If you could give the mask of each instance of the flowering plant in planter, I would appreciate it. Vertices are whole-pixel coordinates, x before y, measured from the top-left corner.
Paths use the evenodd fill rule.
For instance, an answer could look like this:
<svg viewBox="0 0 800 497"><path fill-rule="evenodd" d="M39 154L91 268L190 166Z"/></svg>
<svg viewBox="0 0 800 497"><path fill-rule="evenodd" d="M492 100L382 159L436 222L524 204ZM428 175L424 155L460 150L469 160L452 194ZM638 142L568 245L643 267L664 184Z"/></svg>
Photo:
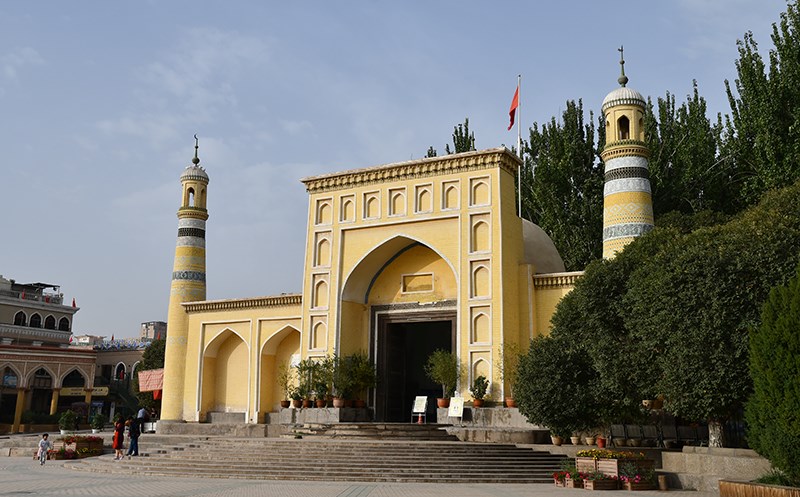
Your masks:
<svg viewBox="0 0 800 497"><path fill-rule="evenodd" d="M568 477L569 473L565 471L559 471L552 473L552 474L554 481L563 485L567 477Z"/></svg>
<svg viewBox="0 0 800 497"><path fill-rule="evenodd" d="M624 482L637 483L644 483L655 484L656 480L655 475L655 471L651 468L643 468L631 462L625 462L620 465L619 474L620 472L619 478Z"/></svg>
<svg viewBox="0 0 800 497"><path fill-rule="evenodd" d="M605 449L589 449L587 450L582 450L577 452L577 457L586 457L594 459L645 459L645 454L640 452L639 453L624 451L616 451Z"/></svg>

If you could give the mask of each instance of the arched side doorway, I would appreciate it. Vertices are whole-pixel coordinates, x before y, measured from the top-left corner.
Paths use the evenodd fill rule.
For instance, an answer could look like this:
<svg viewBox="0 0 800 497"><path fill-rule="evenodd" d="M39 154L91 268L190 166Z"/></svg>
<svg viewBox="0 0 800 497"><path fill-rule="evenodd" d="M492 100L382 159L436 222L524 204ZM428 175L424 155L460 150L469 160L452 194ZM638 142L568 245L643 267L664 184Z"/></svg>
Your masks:
<svg viewBox="0 0 800 497"><path fill-rule="evenodd" d="M208 345L204 351L202 361L202 373L200 389L200 415L202 421L209 412L242 413L246 415L248 406L249 348L243 339L232 330L226 329L214 338ZM246 420L243 416L242 423Z"/></svg>
<svg viewBox="0 0 800 497"><path fill-rule="evenodd" d="M292 326L285 326L267 338L261 350L259 385L259 396L257 408L260 416L267 412L275 412L279 410L279 402L284 399L284 394L278 382L279 372L282 367L292 368L299 360L300 348L300 331Z"/></svg>
<svg viewBox="0 0 800 497"><path fill-rule="evenodd" d="M432 383L424 373L424 366L429 355L436 349L457 350L458 295L459 287L454 268L442 255L424 243L404 236L399 236L382 243L361 260L348 277L342 293L342 315L339 330L342 353L353 352L361 348L369 351L370 357L376 365L380 380L369 401L375 410L377 420L391 422L408 421L414 397L422 395L428 396L432 420L435 412L435 397L440 396L441 387Z"/></svg>

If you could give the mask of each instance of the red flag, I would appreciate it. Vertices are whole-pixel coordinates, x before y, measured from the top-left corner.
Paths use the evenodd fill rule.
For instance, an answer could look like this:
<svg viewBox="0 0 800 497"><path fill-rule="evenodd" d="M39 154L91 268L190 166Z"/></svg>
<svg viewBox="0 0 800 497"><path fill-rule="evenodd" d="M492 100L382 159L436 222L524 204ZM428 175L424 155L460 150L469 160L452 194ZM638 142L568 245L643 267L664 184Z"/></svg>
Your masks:
<svg viewBox="0 0 800 497"><path fill-rule="evenodd" d="M153 393L153 398L154 400L158 400L162 398L162 390L154 390Z"/></svg>
<svg viewBox="0 0 800 497"><path fill-rule="evenodd" d="M21 293L21 294L20 298L24 300L25 298L25 292L24 289Z"/></svg>
<svg viewBox="0 0 800 497"><path fill-rule="evenodd" d="M72 303L72 307L75 308L76 306L76 301L74 297L73 296Z"/></svg>
<svg viewBox="0 0 800 497"><path fill-rule="evenodd" d="M71 334L69 338L69 343L72 343L73 339L73 337Z"/></svg>
<svg viewBox="0 0 800 497"><path fill-rule="evenodd" d="M156 340L160 340L161 338L161 334L160 329L157 334Z"/></svg>
<svg viewBox="0 0 800 497"><path fill-rule="evenodd" d="M515 116L517 109L519 106L519 86L517 86L510 108L509 113L510 119L510 123L507 130L511 130L514 125L515 121Z"/></svg>
<svg viewBox="0 0 800 497"><path fill-rule="evenodd" d="M111 341L114 341L114 336L112 333Z"/></svg>

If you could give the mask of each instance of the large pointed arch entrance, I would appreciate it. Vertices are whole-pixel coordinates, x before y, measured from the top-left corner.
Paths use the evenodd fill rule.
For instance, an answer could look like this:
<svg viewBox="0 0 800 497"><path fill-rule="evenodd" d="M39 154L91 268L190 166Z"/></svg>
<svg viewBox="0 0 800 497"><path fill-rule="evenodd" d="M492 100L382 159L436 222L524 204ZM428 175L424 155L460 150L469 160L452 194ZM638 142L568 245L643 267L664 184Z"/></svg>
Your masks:
<svg viewBox="0 0 800 497"><path fill-rule="evenodd" d="M457 351L457 307L459 287L455 269L449 261L427 243L404 236L396 236L374 247L356 266L346 280L342 293L342 313L339 337L339 352L345 354L366 349L375 365L379 376L378 386L370 393L370 404L374 407L376 420L387 422L408 422L414 398L423 395L428 396L431 420L435 411L435 398L441 395L441 386L434 384L425 376L424 367L428 356L436 349Z"/></svg>

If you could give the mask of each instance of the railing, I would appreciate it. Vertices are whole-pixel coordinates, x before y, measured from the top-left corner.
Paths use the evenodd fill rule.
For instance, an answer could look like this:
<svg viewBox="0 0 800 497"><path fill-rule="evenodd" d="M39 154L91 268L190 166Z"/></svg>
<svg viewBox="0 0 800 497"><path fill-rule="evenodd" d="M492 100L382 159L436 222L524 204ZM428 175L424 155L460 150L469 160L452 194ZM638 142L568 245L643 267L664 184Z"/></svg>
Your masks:
<svg viewBox="0 0 800 497"><path fill-rule="evenodd" d="M63 302L63 294L52 294L44 293L40 295L35 293L29 293L6 290L0 290L0 296L5 296L14 298L61 305Z"/></svg>

